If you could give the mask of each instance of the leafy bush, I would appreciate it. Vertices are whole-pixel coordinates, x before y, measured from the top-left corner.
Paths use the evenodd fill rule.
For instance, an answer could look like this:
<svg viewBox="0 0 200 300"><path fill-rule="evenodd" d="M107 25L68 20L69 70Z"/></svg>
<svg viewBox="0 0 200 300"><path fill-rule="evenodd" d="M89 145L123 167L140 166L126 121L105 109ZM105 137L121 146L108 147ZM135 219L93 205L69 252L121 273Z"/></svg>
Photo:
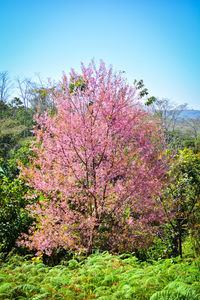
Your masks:
<svg viewBox="0 0 200 300"><path fill-rule="evenodd" d="M163 195L161 198L161 202L165 209L168 220L169 227L164 230L169 233L168 237L169 236L174 247L174 254L182 255L182 243L184 239L189 232L189 229L195 239L196 245L196 249L198 256L200 252L199 235L200 235L199 224L200 216L199 214L200 200L199 196L200 192L200 154L194 154L190 149L179 150L176 156L168 171L168 175L170 179L169 183L163 193Z"/></svg>
<svg viewBox="0 0 200 300"><path fill-rule="evenodd" d="M0 179L0 252L8 252L16 245L16 241L21 232L27 232L29 226L32 222L32 219L28 216L28 212L25 209L26 204L24 198L24 193L28 190L24 183L21 179L17 179L11 180L5 176Z"/></svg>

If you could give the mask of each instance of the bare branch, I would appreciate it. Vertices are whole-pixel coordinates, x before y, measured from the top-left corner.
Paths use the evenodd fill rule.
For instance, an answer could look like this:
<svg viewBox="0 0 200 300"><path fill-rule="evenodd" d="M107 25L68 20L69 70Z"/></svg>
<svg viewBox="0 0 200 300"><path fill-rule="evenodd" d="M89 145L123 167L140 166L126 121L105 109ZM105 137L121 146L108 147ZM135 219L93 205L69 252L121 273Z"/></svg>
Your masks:
<svg viewBox="0 0 200 300"><path fill-rule="evenodd" d="M0 101L6 102L8 99L10 95L10 91L12 87L10 81L8 74L8 72L6 71L2 72L0 72Z"/></svg>

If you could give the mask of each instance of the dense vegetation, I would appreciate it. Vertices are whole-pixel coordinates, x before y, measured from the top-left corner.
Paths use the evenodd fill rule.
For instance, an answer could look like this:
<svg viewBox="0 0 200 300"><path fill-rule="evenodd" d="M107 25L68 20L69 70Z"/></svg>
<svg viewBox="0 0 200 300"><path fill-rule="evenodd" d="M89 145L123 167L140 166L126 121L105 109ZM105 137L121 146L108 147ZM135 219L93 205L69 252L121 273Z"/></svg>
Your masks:
<svg viewBox="0 0 200 300"><path fill-rule="evenodd" d="M135 256L123 255L113 255L106 253L92 255L85 260L80 261L72 259L63 263L53 267L49 267L44 264L41 259L31 261L19 256L12 256L8 261L1 264L0 277L0 298L3 299L98 299L141 299L162 300L189 299L193 300L200 299L200 261L189 258L182 260L178 258L147 262L139 262Z"/></svg>
<svg viewBox="0 0 200 300"><path fill-rule="evenodd" d="M129 86L120 75L113 73L112 69L107 71L103 62L98 71L93 63L87 68L83 66L81 75L72 71L69 82L65 76L59 85L46 86L25 80L18 83L20 94L13 99L9 99L6 86L8 73L0 73L1 90L0 109L0 255L1 259L0 284L0 299L163 299L200 299L200 265L199 261L200 245L200 118L183 120L179 118L181 112L186 106L173 106L166 99L161 100L150 97L146 102L150 112L138 105L137 101L148 94L142 81L136 82L134 87ZM41 108L34 119L38 104Z"/></svg>

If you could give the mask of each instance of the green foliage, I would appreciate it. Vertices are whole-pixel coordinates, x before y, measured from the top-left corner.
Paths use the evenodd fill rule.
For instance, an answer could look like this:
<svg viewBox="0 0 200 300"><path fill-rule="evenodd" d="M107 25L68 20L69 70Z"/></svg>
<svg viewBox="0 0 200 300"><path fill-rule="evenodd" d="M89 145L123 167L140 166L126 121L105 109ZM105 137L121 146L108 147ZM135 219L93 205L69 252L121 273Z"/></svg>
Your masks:
<svg viewBox="0 0 200 300"><path fill-rule="evenodd" d="M88 84L86 80L84 79L82 75L77 76L79 77L72 76L71 79L69 86L69 92L70 94L72 93L76 93L79 89L79 91L83 91L87 88L87 84Z"/></svg>
<svg viewBox="0 0 200 300"><path fill-rule="evenodd" d="M189 230L195 235L197 231L196 225L199 224L200 218L199 210L200 202L200 154L194 154L190 149L185 149L179 151L171 164L168 174L170 179L169 183L163 194L161 201L165 208L166 214L168 218L169 225L165 227L165 232L171 237L171 241L174 246L175 254L182 255L182 243L183 239L189 232ZM200 231L196 238L197 241L200 235ZM198 245L199 250L200 252L200 245Z"/></svg>
<svg viewBox="0 0 200 300"><path fill-rule="evenodd" d="M23 132L24 128L24 126L23 125L19 125L18 122L9 118L10 119L4 119L0 120L0 157L4 158L5 159L8 157L9 153L10 150L18 145L18 142Z"/></svg>
<svg viewBox="0 0 200 300"><path fill-rule="evenodd" d="M24 183L21 179L16 179L12 180L5 176L0 179L0 252L8 252L16 245L16 241L21 232L27 232L29 226L32 222L31 218L28 216L28 212L25 209L26 204L23 195L27 192L27 188Z"/></svg>
<svg viewBox="0 0 200 300"><path fill-rule="evenodd" d="M17 151L12 150L10 153L11 158L6 161L4 159L0 159L0 252L8 253L14 247L16 247L16 242L21 232L27 233L29 226L32 222L31 218L28 216L28 212L25 208L27 204L27 199L25 202L24 195L28 192L28 188L25 183L22 179L16 178L19 172L18 165L18 161L21 161L24 165L28 165L29 161L29 156L33 154L29 149L29 142L27 142Z"/></svg>
<svg viewBox="0 0 200 300"><path fill-rule="evenodd" d="M196 140L195 138L191 136L187 137L186 135L185 139L182 142L182 144L184 148L188 148L192 150L195 153L199 153L200 151L200 135L198 135Z"/></svg>
<svg viewBox="0 0 200 300"><path fill-rule="evenodd" d="M152 104L156 101L156 98L153 96L152 96L148 98L146 103L145 104L146 106L150 106Z"/></svg>
<svg viewBox="0 0 200 300"><path fill-rule="evenodd" d="M161 291L157 292L151 296L150 300L168 300L166 299L173 300L183 300L187 299L194 300L200 299L199 298L200 295L195 291L194 287L191 286L182 282L175 281L170 283Z"/></svg>
<svg viewBox="0 0 200 300"><path fill-rule="evenodd" d="M30 149L30 142L29 138L28 138L21 140L21 146L17 151L14 149L13 148L10 152L10 158L7 160L6 165L7 174L8 174L10 178L15 178L18 174L19 176L19 170L18 166L19 162L23 164L24 166L28 166L29 162L29 157L32 156L33 156L33 152Z"/></svg>
<svg viewBox="0 0 200 300"><path fill-rule="evenodd" d="M167 144L167 148L170 149L183 149L183 148L185 141L188 137L187 138L181 130L172 130L174 131L168 130L166 128L164 135L165 133L165 139Z"/></svg>
<svg viewBox="0 0 200 300"><path fill-rule="evenodd" d="M185 148L189 148L194 149L195 147L195 139L193 138L189 138L191 139L186 139L183 144Z"/></svg>
<svg viewBox="0 0 200 300"><path fill-rule="evenodd" d="M197 139L195 141L195 152L198 153L200 152L200 133L197 137Z"/></svg>
<svg viewBox="0 0 200 300"><path fill-rule="evenodd" d="M49 267L43 264L41 259L29 259L18 256L11 256L7 262L1 262L0 279L0 299L103 299L171 299L185 300L194 299L200 299L200 281L199 270L195 260L187 260L183 261L179 259L169 260L161 260L150 264L145 262L141 263L134 256L128 255L117 256L106 253L94 254L90 256L85 260L79 262L74 259L54 267Z"/></svg>
<svg viewBox="0 0 200 300"><path fill-rule="evenodd" d="M139 80L138 82L135 78L134 83L134 85L137 90L140 91L139 94L141 98L146 97L147 97L149 93L147 87L146 89L143 81L144 80ZM145 103L145 106L149 106L153 104L156 100L157 99L153 96L149 97L148 97Z"/></svg>
<svg viewBox="0 0 200 300"><path fill-rule="evenodd" d="M13 155L23 144L24 142L32 137L32 132L31 134L32 125L33 113L32 109L28 108L25 109L20 99L15 97L9 104L4 104L4 108L1 112L0 119L0 163L1 167L6 168L7 162ZM26 129L26 138L24 138L24 133ZM26 115L26 123L25 120L25 113ZM3 159L3 165L1 164Z"/></svg>

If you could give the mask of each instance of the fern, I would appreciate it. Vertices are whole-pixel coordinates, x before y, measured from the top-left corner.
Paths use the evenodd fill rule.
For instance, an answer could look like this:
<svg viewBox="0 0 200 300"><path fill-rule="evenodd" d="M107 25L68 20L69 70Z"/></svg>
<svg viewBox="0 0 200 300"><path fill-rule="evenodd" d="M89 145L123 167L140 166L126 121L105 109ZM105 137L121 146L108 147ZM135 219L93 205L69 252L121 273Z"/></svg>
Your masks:
<svg viewBox="0 0 200 300"><path fill-rule="evenodd" d="M81 299L120 299L171 299L169 300L178 299L200 299L200 278L198 268L194 262L182 261L178 259L147 263L140 263L136 258L129 255L117 256L105 253L94 254L89 257L85 261L79 262L73 259L64 264L53 267L49 267L43 264L41 260L37 261L26 260L23 258L11 257L6 264L5 262L0 270L0 299Z"/></svg>
<svg viewBox="0 0 200 300"><path fill-rule="evenodd" d="M187 285L184 283L176 281L170 283L163 289L165 290L153 294L150 300L169 299L176 300L174 299L181 300L189 299L192 300L196 300L200 299L200 294L198 294L195 290L193 286Z"/></svg>

